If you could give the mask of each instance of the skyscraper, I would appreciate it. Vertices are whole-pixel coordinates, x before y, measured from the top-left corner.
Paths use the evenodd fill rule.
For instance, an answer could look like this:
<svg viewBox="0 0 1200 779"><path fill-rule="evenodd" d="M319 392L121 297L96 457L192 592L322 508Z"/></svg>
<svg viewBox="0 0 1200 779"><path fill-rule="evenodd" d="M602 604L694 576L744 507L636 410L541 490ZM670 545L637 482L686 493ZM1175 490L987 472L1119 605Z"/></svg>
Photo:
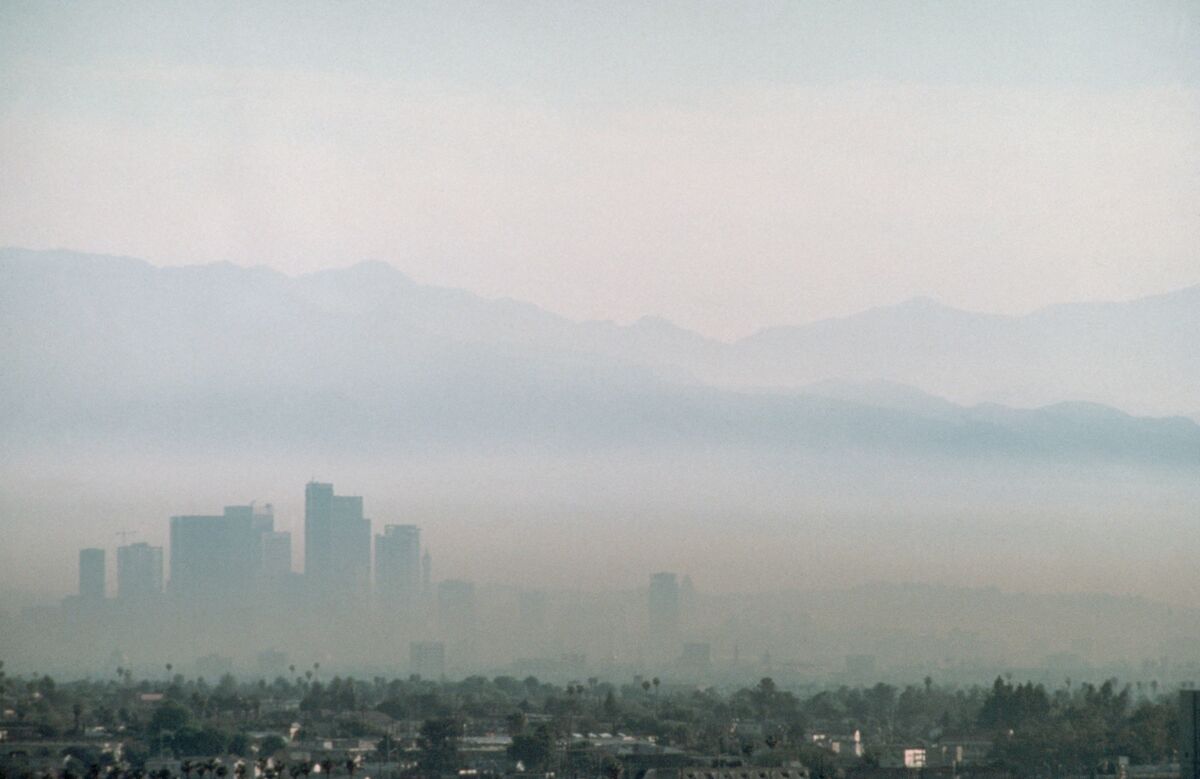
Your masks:
<svg viewBox="0 0 1200 779"><path fill-rule="evenodd" d="M334 494L332 484L310 482L306 487L305 514L305 575L308 586L314 595L330 598L361 598L368 593L370 579L370 521L364 518L362 498L357 496L339 496Z"/></svg>
<svg viewBox="0 0 1200 779"><path fill-rule="evenodd" d="M245 599L250 593L257 567L258 543L254 529L254 511L252 506L228 506L222 515L211 516L197 515L171 517L170 524L170 592L175 596L191 601L226 602L231 598Z"/></svg>
<svg viewBox="0 0 1200 779"><path fill-rule="evenodd" d="M161 595L163 587L163 549L143 542L117 547L117 600L127 603L141 602L156 598Z"/></svg>
<svg viewBox="0 0 1200 779"><path fill-rule="evenodd" d="M375 588L381 603L387 608L409 613L419 599L421 582L420 529L413 525L386 525L383 533L375 536Z"/></svg>
<svg viewBox="0 0 1200 779"><path fill-rule="evenodd" d="M274 531L274 517L272 504L268 503L260 508L256 507L252 504L250 505L251 515L252 529L255 534L260 536L267 533Z"/></svg>
<svg viewBox="0 0 1200 779"><path fill-rule="evenodd" d="M652 574L648 594L648 605L650 625L652 632L673 633L678 629L680 610L680 590L675 573L660 572Z"/></svg>
<svg viewBox="0 0 1200 779"><path fill-rule="evenodd" d="M80 549L79 558L79 595L82 600L90 603L94 603L105 600L106 595L106 560L105 550L97 548Z"/></svg>
<svg viewBox="0 0 1200 779"><path fill-rule="evenodd" d="M679 650L680 590L675 573L661 572L651 576L648 594L648 648L657 659L673 658Z"/></svg>
<svg viewBox="0 0 1200 779"><path fill-rule="evenodd" d="M271 531L262 534L260 538L261 553L260 572L262 581L269 586L285 585L292 575L292 540L290 532Z"/></svg>

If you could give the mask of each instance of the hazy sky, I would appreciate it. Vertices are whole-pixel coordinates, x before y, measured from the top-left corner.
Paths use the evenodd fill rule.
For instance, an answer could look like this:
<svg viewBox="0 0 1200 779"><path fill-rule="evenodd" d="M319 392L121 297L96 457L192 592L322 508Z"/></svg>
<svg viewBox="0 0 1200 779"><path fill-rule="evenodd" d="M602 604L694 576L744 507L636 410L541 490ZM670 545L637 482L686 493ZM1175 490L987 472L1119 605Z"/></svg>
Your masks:
<svg viewBox="0 0 1200 779"><path fill-rule="evenodd" d="M1061 300L1132 297L1200 282L1200 3L864 3L279 3L21 3L0 3L0 244L131 254L164 264L228 260L298 272L371 258L386 259L419 280L525 299L574 317L627 319L653 313L714 335L732 337L765 325L812 320L923 294L969 308L1014 312Z"/></svg>

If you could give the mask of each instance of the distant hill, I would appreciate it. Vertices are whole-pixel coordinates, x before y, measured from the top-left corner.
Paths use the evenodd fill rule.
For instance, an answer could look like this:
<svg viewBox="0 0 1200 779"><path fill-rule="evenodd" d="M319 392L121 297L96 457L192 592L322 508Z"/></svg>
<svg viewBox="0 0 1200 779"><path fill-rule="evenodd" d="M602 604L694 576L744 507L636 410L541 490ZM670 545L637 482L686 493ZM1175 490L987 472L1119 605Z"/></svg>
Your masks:
<svg viewBox="0 0 1200 779"><path fill-rule="evenodd" d="M0 253L0 346L7 362L0 379L0 424L11 444L97 439L218 446L239 442L389 448L495 441L561 446L723 445L807 449L862 447L900 454L1094 459L1200 465L1200 426L1188 418L1139 418L1098 404L1102 399L1142 410L1194 409L1200 378L1200 341L1180 334L1200 331L1200 287L1131 303L1053 307L1024 318L976 315L921 301L800 327L771 329L733 344L719 343L653 318L628 326L567 320L531 305L417 284L385 263L371 263L294 277L271 270L226 264L162 269L134 259L9 249ZM1023 409L978 402L990 397L1047 406ZM963 406L929 394L968 399Z"/></svg>

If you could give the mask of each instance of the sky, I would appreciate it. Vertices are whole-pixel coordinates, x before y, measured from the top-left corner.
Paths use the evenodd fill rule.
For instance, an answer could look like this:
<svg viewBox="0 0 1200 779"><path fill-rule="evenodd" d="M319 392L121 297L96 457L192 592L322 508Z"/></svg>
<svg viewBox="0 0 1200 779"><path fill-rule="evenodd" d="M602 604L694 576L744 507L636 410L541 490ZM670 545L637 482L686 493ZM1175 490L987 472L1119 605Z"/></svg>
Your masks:
<svg viewBox="0 0 1200 779"><path fill-rule="evenodd" d="M1131 298L1200 283L1200 8L1197 2L795 3L24 3L0 3L0 245L132 255L165 265L229 261L299 273L371 259L386 260L419 281L526 300L574 318L627 321L653 314L712 336L732 339L766 326L811 321L924 295L973 310L1019 313L1055 302Z"/></svg>

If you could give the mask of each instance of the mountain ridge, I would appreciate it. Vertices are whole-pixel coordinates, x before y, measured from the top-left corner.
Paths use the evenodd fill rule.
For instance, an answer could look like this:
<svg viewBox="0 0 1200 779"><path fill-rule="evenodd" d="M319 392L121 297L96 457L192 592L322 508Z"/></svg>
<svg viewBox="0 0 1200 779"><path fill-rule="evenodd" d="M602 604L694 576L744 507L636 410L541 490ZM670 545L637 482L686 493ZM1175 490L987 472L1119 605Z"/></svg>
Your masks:
<svg viewBox="0 0 1200 779"><path fill-rule="evenodd" d="M342 268L289 275L262 265L246 267L228 263L163 268L132 257L2 249L0 267L7 281L0 293L10 334L35 331L47 350L59 349L64 372L93 356L72 353L91 338L95 350L119 350L118 357L147 374L157 370L138 361L139 347L158 353L168 365L215 374L245 366L252 352L260 362L290 352L296 377L304 350L319 343L333 363L347 369L363 362L353 351L371 352L373 361L433 359L436 354L481 350L562 372L568 368L650 374L667 383L745 392L791 394L824 382L885 383L908 387L965 408L991 403L1034 410L1065 402L1097 403L1145 417L1189 416L1199 400L1190 388L1200 385L1200 347L1178 337L1194 320L1200 333L1200 306L1189 306L1200 285L1123 303L1063 304L1018 316L972 313L923 298L803 325L769 328L734 342L720 342L650 314L626 325L602 320L577 321L512 298L485 298L464 290L419 284L387 262L365 261ZM3 341L18 371L28 369L33 384L41 354L15 336ZM154 341L157 333L177 339L170 348ZM224 365L216 346L230 347L229 365ZM89 326L67 320L72 316L88 319ZM249 322L257 337L245 337Z"/></svg>

